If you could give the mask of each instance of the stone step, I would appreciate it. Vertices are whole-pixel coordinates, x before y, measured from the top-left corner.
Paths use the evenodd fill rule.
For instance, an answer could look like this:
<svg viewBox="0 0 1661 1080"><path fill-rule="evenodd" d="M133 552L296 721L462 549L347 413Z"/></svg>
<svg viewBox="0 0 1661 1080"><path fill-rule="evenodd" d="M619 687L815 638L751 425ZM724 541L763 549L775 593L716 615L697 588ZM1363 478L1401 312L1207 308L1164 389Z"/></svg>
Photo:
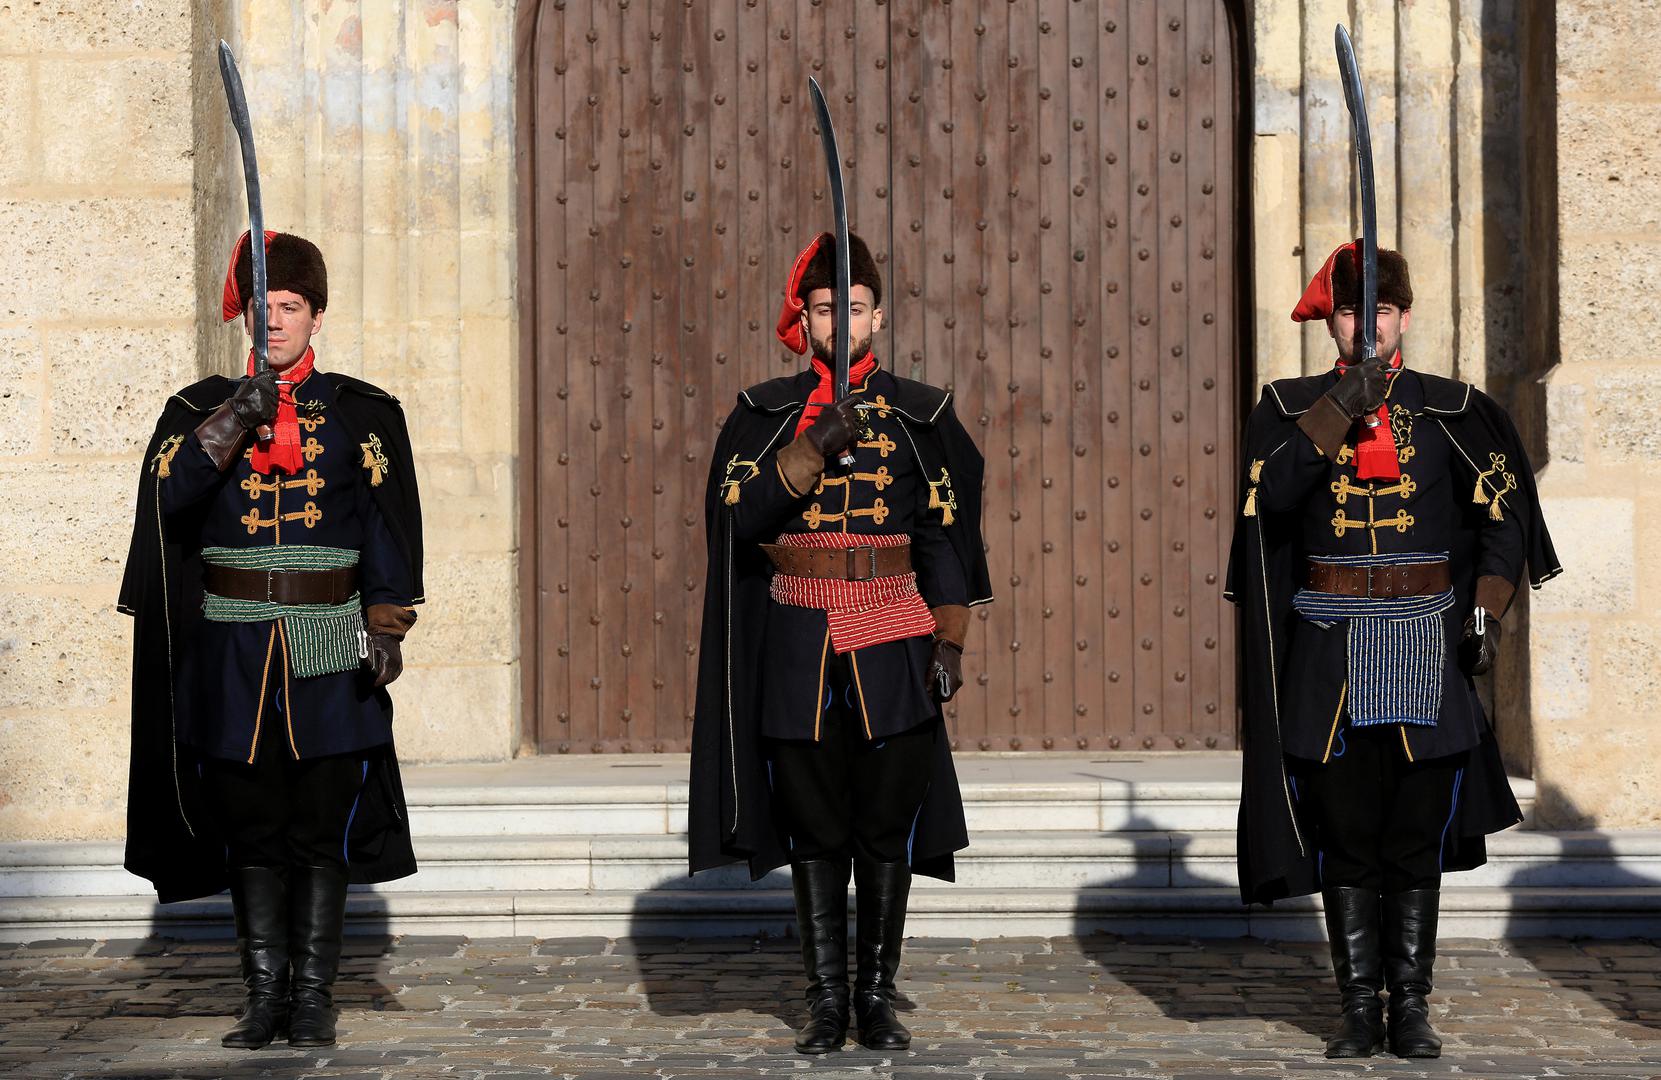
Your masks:
<svg viewBox="0 0 1661 1080"><path fill-rule="evenodd" d="M1240 758L1236 752L1197 754L962 754L956 761L970 831L1223 831L1235 828L1240 792ZM678 835L687 831L688 755L530 757L504 763L411 767L404 772L413 831L419 837L643 835ZM1526 815L1532 810L1534 782L1520 779L1512 782Z"/></svg>
<svg viewBox="0 0 1661 1080"><path fill-rule="evenodd" d="M786 889L734 890L455 892L354 892L348 902L348 932L356 935L455 934L473 936L602 937L787 935L793 931L792 898ZM1243 909L1233 889L1109 888L982 889L921 884L912 893L906 930L912 937L981 938L1072 935L1092 933L1259 937L1284 940L1319 940L1324 936L1318 897L1301 898L1266 909ZM1661 888L1529 887L1460 887L1443 892L1442 939L1562 936L1661 937ZM0 941L146 937L228 937L232 920L227 896L160 907L146 896L12 898L0 900Z"/></svg>
<svg viewBox="0 0 1661 1080"><path fill-rule="evenodd" d="M624 834L609 836L504 836L424 838L418 841L419 874L379 887L383 892L724 891L788 888L788 874L781 870L752 883L745 868L735 865L688 877L685 837ZM1237 887L1234 832L1109 832L1057 831L977 832L957 859L958 885L969 888L1022 890L1034 888L1112 889L1116 888L1229 889ZM1450 881L1450 887L1623 887L1661 884L1661 831L1587 832L1537 832L1514 830L1489 838L1489 863ZM121 845L114 843L26 843L0 846L0 897L111 896L142 893L145 884L121 868Z"/></svg>

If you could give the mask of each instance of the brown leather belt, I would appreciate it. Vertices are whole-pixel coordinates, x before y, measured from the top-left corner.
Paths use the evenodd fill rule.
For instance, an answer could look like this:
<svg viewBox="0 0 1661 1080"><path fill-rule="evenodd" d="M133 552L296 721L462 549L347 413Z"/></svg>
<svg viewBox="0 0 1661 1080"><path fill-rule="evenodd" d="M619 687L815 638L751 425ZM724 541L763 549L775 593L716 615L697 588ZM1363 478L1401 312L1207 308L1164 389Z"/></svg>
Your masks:
<svg viewBox="0 0 1661 1080"><path fill-rule="evenodd" d="M1310 590L1347 596L1374 599L1388 599L1443 593L1451 587L1450 566L1447 562L1368 566L1346 566L1312 562L1307 563L1305 585Z"/></svg>
<svg viewBox="0 0 1661 1080"><path fill-rule="evenodd" d="M343 604L357 593L356 568L301 571L239 569L208 565L204 569L204 586L209 593L230 599L266 602L289 605Z"/></svg>
<svg viewBox="0 0 1661 1080"><path fill-rule="evenodd" d="M856 545L845 548L808 548L771 544L760 545L779 573L799 577L853 581L863 581L883 577L898 576L913 572L908 543L897 546L879 548L868 545Z"/></svg>

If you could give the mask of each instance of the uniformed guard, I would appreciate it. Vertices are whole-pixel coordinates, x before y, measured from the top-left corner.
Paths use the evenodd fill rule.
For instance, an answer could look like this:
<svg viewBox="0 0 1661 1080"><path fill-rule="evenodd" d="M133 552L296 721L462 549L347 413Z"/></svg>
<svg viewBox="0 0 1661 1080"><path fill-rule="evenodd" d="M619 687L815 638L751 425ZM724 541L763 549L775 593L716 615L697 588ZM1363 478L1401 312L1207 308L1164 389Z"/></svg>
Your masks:
<svg viewBox="0 0 1661 1080"><path fill-rule="evenodd" d="M1407 264L1397 252L1378 252L1377 360L1357 363L1360 239L1336 250L1307 288L1292 318L1326 320L1339 357L1330 373L1271 382L1247 421L1243 495L1230 568L1229 597L1244 608L1245 770L1239 854L1242 897L1250 903L1321 891L1342 1007L1341 1029L1326 1045L1328 1058L1366 1057L1382 1049L1386 1036L1383 990L1388 989L1388 1045L1398 1057L1436 1057L1441 1047L1428 1018L1442 873L1483 864L1486 836L1522 820L1472 678L1491 669L1516 586L1526 573L1536 587L1560 570L1541 515L1530 465L1506 411L1474 386L1407 368L1401 349L1414 301Z"/></svg>
<svg viewBox="0 0 1661 1080"><path fill-rule="evenodd" d="M744 390L719 437L707 492L708 574L694 733L691 803L691 867L693 872L743 859L756 877L789 862L808 985L809 1018L795 1042L799 1052L815 1055L843 1047L850 1020L847 944L848 884L852 873L857 907L857 971L851 995L861 1044L876 1049L905 1048L911 1036L892 1010L912 871L951 881L954 851L967 845L966 826L940 707L962 686L961 658L971 607L991 600L980 531L981 455L953 412L950 393L885 371L870 346L883 321L881 276L863 240L851 235L851 393L832 401L834 238L827 232L801 252L792 269L777 330L781 340L798 354L813 350L809 369ZM851 468L836 463L851 448Z"/></svg>
<svg viewBox="0 0 1661 1080"><path fill-rule="evenodd" d="M363 381L318 370L311 341L321 329L329 295L324 260L315 245L295 235L267 232L269 369L259 374L251 351L247 379L207 378L170 397L145 456L120 609L136 617L127 867L154 882L163 903L231 890L247 1005L224 1045L255 1049L286 1033L292 1046L326 1046L336 1040L331 991L338 967L348 882L378 882L415 872L392 738L392 706L385 688L402 670L401 645L422 596L420 514L408 436L398 400ZM221 304L226 321L242 316L252 334L251 250L246 232L234 250Z"/></svg>

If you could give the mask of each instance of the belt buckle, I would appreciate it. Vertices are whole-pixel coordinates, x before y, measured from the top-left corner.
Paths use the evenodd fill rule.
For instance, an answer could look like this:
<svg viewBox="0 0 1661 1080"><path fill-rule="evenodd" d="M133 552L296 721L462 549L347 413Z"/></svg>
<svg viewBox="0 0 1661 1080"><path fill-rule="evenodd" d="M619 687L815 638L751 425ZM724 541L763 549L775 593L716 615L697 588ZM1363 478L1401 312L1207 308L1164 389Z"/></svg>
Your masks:
<svg viewBox="0 0 1661 1080"><path fill-rule="evenodd" d="M875 547L870 545L858 545L847 549L847 581L866 581L873 580L877 576L877 557ZM861 577L856 561L856 555L863 551L868 558L868 567L869 573Z"/></svg>
<svg viewBox="0 0 1661 1080"><path fill-rule="evenodd" d="M264 571L265 583L265 603L273 603L274 583L274 575L275 571L269 569Z"/></svg>
<svg viewBox="0 0 1661 1080"><path fill-rule="evenodd" d="M1377 599L1374 594L1374 566L1369 565L1365 567L1365 595L1366 599Z"/></svg>

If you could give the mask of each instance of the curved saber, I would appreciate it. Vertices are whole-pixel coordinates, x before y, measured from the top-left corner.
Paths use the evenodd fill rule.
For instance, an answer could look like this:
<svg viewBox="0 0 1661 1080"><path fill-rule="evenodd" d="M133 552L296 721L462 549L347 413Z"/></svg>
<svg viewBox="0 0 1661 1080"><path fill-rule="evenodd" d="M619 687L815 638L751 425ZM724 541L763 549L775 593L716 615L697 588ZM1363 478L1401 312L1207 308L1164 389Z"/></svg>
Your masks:
<svg viewBox="0 0 1661 1080"><path fill-rule="evenodd" d="M219 46L220 67L232 122L239 139L247 192L249 223L249 247L252 265L250 302L253 311L252 322L256 372L263 372L269 369L269 330L267 316L268 281L260 185L250 115L243 86L234 57L227 43L222 40Z"/></svg>
<svg viewBox="0 0 1661 1080"><path fill-rule="evenodd" d="M1377 279L1377 238L1376 205L1373 158L1366 104L1352 41L1345 27L1340 23L1335 30L1335 43L1347 108L1349 112L1359 181L1362 227L1362 291L1360 309L1357 314L1361 340L1361 361L1376 359Z"/></svg>
<svg viewBox="0 0 1661 1080"><path fill-rule="evenodd" d="M833 385L834 401L841 401L850 391L851 338L851 275L847 210L840 156L827 102L821 87L814 77L809 76L810 94L826 159L834 221L835 251L835 312ZM854 458L850 448L840 458L840 465L852 468Z"/></svg>

